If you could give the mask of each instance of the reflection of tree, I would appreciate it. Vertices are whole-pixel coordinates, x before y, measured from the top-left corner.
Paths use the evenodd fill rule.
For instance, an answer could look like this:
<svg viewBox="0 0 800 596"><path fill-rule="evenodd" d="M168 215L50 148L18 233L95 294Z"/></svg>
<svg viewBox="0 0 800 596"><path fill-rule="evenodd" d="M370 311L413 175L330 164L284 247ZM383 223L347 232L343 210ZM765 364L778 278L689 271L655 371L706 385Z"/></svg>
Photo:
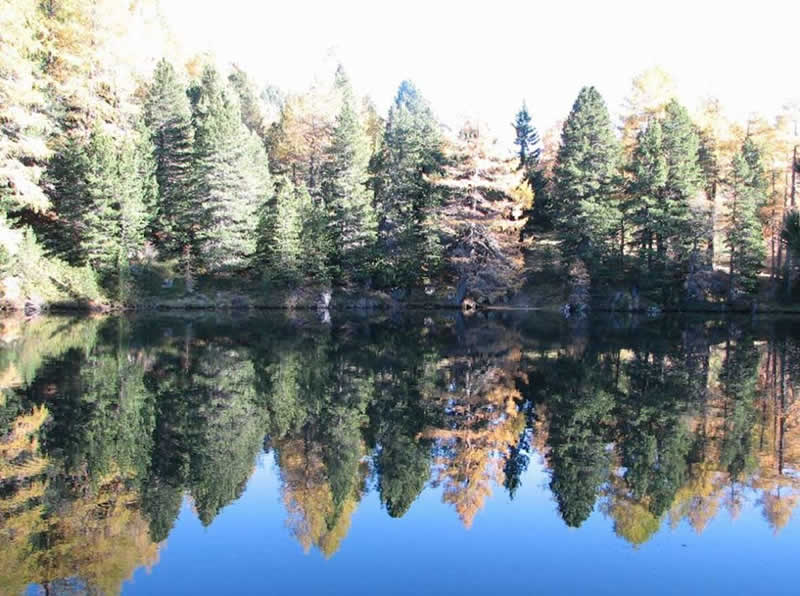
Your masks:
<svg viewBox="0 0 800 596"><path fill-rule="evenodd" d="M628 390L619 395L617 416L619 421L618 430L621 436L619 443L622 464L626 470L624 476L631 497L635 502L643 504L657 518L671 506L676 492L686 480L688 463L687 459L690 446L688 429L681 417L687 407L688 388L683 368L683 359L639 350L626 364Z"/></svg>
<svg viewBox="0 0 800 596"><path fill-rule="evenodd" d="M421 436L427 418L426 405L422 395L429 382L425 377L426 363L436 359L435 353L421 348L419 339L412 336L395 334L382 342L375 350L375 398L368 412L370 419L370 434L377 447L374 461L378 479L377 487L382 503L391 517L399 518L405 514L422 491L431 474L432 448L431 441Z"/></svg>
<svg viewBox="0 0 800 596"><path fill-rule="evenodd" d="M170 525L163 513L165 507L177 514L181 488L189 490L202 524L208 525L225 505L239 497L254 469L256 456L260 452L264 434L263 410L255 390L253 365L246 349L229 344L227 337L207 337L204 330L195 331L188 325L181 336L157 357L147 382L156 390L158 409L154 456L151 460L150 480L145 493L147 506L152 508L154 535L162 536Z"/></svg>
<svg viewBox="0 0 800 596"><path fill-rule="evenodd" d="M332 556L349 528L349 520L365 489L366 467L361 463L366 454L363 433L368 420L366 411L373 398L374 379L371 372L363 366L356 352L349 352L346 342L336 343L324 336L316 341L284 341L277 358L267 358L256 367L257 385L265 394L266 408L269 413L268 431L281 472L283 496L289 516L288 525L306 551L314 544L327 556ZM268 353L266 346L260 348L261 353Z"/></svg>
<svg viewBox="0 0 800 596"><path fill-rule="evenodd" d="M467 335L463 340L465 346L449 357L430 364L433 370L427 374L435 381L425 397L429 409L441 412L441 418L435 426L428 426L423 436L436 441L436 482L443 486L443 501L453 505L465 527L470 528L475 516L491 493L492 484L501 484L504 478L504 463L511 448L516 446L525 426L526 418L519 406L521 395L517 387L517 381L521 376L519 365L522 353L512 344L515 338L501 327L493 330L487 325L479 339Z"/></svg>
<svg viewBox="0 0 800 596"><path fill-rule="evenodd" d="M558 504L559 511L566 524L576 528L590 515L603 484L607 481L611 459L605 448L609 422L613 406L613 397L609 389L608 367L602 362L576 367L570 362L555 362L554 373L564 380L562 386L555 389L550 403L549 450L548 462L552 471L550 486ZM570 384L563 388L564 381Z"/></svg>
<svg viewBox="0 0 800 596"><path fill-rule="evenodd" d="M1 587L37 582L46 584L51 594L83 585L83 591L118 592L122 583L139 565L152 563L157 558L157 545L149 537L146 519L140 514L138 489L149 454L153 407L142 382L143 369L141 355L127 346L128 333L125 323L99 325L97 320L74 321L54 318L49 324L32 323L12 345L10 359L22 370L29 371L8 396L19 415L11 423L0 450L0 495L0 531L5 537L2 568L14 573L2 579ZM45 328L51 341L34 350L29 341Z"/></svg>
<svg viewBox="0 0 800 596"><path fill-rule="evenodd" d="M363 493L367 469L359 464L355 470L351 494L336 496L327 475L322 445L308 443L301 439L291 439L279 443L276 447L277 462L281 470L283 498L288 517L287 525L307 553L312 546L317 546L326 557L333 556L349 529L350 519Z"/></svg>
<svg viewBox="0 0 800 596"><path fill-rule="evenodd" d="M726 343L725 358L720 375L724 412L724 422L723 435L720 452L720 463L728 472L732 481L738 481L745 472L751 470L755 463L752 453L755 439L754 433L757 416L756 408L758 373L760 354L752 339L740 336L733 344Z"/></svg>
<svg viewBox="0 0 800 596"><path fill-rule="evenodd" d="M384 324L360 320L326 326L282 319L263 326L200 318L189 321L45 319L3 326L0 382L5 406L0 409L0 535L8 546L0 555L0 589L47 581L50 590L116 590L136 566L156 560L157 543L167 538L185 495L189 495L202 522L210 525L223 507L241 495L261 448L273 448L290 529L305 550L315 547L328 557L337 551L349 529L351 517L369 486L374 486L389 516L403 517L429 482L442 488L443 498L468 528L494 489L502 484L512 498L524 480L529 461L537 454L549 471L551 490L565 524L579 527L600 501L600 510L613 520L615 533L636 546L648 540L667 518L672 525L687 521L698 533L726 506L734 513L754 493L766 521L777 531L787 523L800 499L800 485L790 472L800 466L800 407L794 398L800 363L796 334L777 325L735 327L727 323L650 323L637 330L594 328L589 320L577 330L531 331L492 319L431 318L420 325L401 319Z"/></svg>
<svg viewBox="0 0 800 596"><path fill-rule="evenodd" d="M577 525L590 513L598 491L604 496L602 510L613 518L616 532L634 545L643 543L659 528L666 511L673 526L684 518L700 533L723 506L736 515L743 502L746 487L762 490L758 500L769 523L776 529L785 524L799 499L797 482L783 473L787 460L800 461L800 444L794 449L794 434L800 409L793 409L792 370L796 349L783 338L761 344L732 325L711 325L682 328L679 334L667 329L658 335L641 332L632 337L612 338L580 340L568 349L534 359L529 375L538 417L531 442L547 458L553 491L566 524Z"/></svg>

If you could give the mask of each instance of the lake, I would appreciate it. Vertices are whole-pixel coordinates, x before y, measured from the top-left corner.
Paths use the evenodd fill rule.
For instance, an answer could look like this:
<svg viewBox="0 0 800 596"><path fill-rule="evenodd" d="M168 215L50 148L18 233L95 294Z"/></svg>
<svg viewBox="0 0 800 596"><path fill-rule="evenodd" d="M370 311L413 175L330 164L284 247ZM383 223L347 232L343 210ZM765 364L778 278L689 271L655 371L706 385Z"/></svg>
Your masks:
<svg viewBox="0 0 800 596"><path fill-rule="evenodd" d="M795 513L800 497L800 319L596 316L572 321L544 313L491 312L465 317L457 312L411 312L370 316L271 313L8 318L0 323L0 594L484 594L504 592L523 594L797 594L800 588L791 574L800 545L800 521Z"/></svg>

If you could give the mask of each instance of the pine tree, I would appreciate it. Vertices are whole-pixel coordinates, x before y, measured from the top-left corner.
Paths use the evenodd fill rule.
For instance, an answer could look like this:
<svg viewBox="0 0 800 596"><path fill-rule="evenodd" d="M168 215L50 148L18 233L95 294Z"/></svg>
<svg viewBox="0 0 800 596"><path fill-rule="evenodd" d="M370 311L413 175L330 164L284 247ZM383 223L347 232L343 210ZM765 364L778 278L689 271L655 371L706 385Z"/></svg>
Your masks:
<svg viewBox="0 0 800 596"><path fill-rule="evenodd" d="M364 280L371 274L374 243L377 236L377 221L373 204L373 194L368 186L368 168L370 156L368 142L354 107L352 93L347 82L342 85L343 101L325 163L323 167L321 184L323 200L328 214L328 232L332 242L331 263L335 281L345 283L351 277Z"/></svg>
<svg viewBox="0 0 800 596"><path fill-rule="evenodd" d="M699 141L698 154L699 165L702 173L702 183L708 204L708 214L705 233L706 237L706 246L705 265L709 268L713 267L715 249L714 234L716 219L716 202L717 190L720 180L718 149L718 143L711 132L699 130L697 132Z"/></svg>
<svg viewBox="0 0 800 596"><path fill-rule="evenodd" d="M435 207L441 199L429 177L441 172L444 160L441 134L431 109L411 82L405 81L401 84L388 116L382 148L374 161L376 200L379 210L380 247L382 252L381 280L384 285L413 285L431 277L440 263L441 249L438 238Z"/></svg>
<svg viewBox="0 0 800 596"><path fill-rule="evenodd" d="M702 182L702 173L699 160L699 138L686 109L673 99L666 105L664 118L662 123L663 137L663 150L667 165L667 179L663 189L659 212L655 226L656 250L660 265L665 268L669 259L674 267L682 270L689 259L697 250L705 226L698 215L691 210L690 202L700 190Z"/></svg>
<svg viewBox="0 0 800 596"><path fill-rule="evenodd" d="M86 181L87 195L84 199L82 246L88 263L104 276L116 268L120 234L118 214L119 210L118 183L118 159L113 140L99 129L95 129L91 134L87 148L89 167Z"/></svg>
<svg viewBox="0 0 800 596"><path fill-rule="evenodd" d="M192 219L197 207L196 202L192 201L191 181L194 138L189 101L184 88L171 64L162 59L157 65L144 105L144 121L151 132L156 164L156 178L158 186L158 198L152 226L152 234L158 247L168 254L180 254L192 241Z"/></svg>
<svg viewBox="0 0 800 596"><path fill-rule="evenodd" d="M249 266L256 249L256 237L257 213L259 206L268 199L268 170L266 153L255 134L248 131L241 120L238 102L224 87L216 71L210 67L206 67L199 85L193 91L193 120L195 128L195 147L193 197L200 207L195 210L191 227L196 255L209 272L240 268Z"/></svg>
<svg viewBox="0 0 800 596"><path fill-rule="evenodd" d="M726 244L730 254L730 269L729 298L733 298L736 288L740 287L749 292L755 292L758 288L758 276L761 271L766 254L762 224L759 218L759 210L765 202L767 186L760 151L749 136L745 140L739 153L734 157L729 178L730 194L727 223Z"/></svg>
<svg viewBox="0 0 800 596"><path fill-rule="evenodd" d="M523 100L522 106L516 115L514 123L512 125L515 130L515 137L514 144L518 146L519 168L529 170L533 168L537 165L541 152L539 135L536 129L532 124L530 115L526 104Z"/></svg>
<svg viewBox="0 0 800 596"><path fill-rule="evenodd" d="M64 257L73 265L90 265L97 271L106 274L115 268L119 234L117 213L118 207L116 192L118 179L117 155L112 139L96 127L85 140L77 136L68 139L54 157L47 173L51 201L58 219L47 235L46 244L50 250Z"/></svg>
<svg viewBox="0 0 800 596"><path fill-rule="evenodd" d="M150 133L140 118L130 136L124 140L119 152L117 186L119 229L119 246L117 268L119 277L118 286L118 296L122 299L126 298L130 292L130 264L137 259L145 243L145 233L153 214L158 195L155 155Z"/></svg>
<svg viewBox="0 0 800 596"><path fill-rule="evenodd" d="M641 266L647 265L648 270L652 268L654 252L655 229L662 213L661 198L667 181L668 171L667 159L664 153L662 128L659 120L651 120L645 129L638 133L630 169L632 176L629 199L626 205L627 217L634 229L635 241L639 254Z"/></svg>
<svg viewBox="0 0 800 596"><path fill-rule="evenodd" d="M234 64L233 71L228 77L228 82L239 98L240 110L242 121L249 130L257 135L262 142L266 142L268 134L268 127L264 117L262 106L250 80L245 72Z"/></svg>
<svg viewBox="0 0 800 596"><path fill-rule="evenodd" d="M557 221L564 240L567 254L587 260L593 266L611 254L616 246L615 238L620 229L621 213L616 191L618 171L619 149L605 102L595 87L584 87L580 92L562 130L562 143L557 155L554 176Z"/></svg>
<svg viewBox="0 0 800 596"><path fill-rule="evenodd" d="M327 281L326 263L328 256L327 233L325 215L322 209L314 203L307 189L303 185L296 187L289 178L284 176L276 181L276 192L273 206L262 209L259 226L259 254L262 258L267 279L291 285L303 279L315 279L323 282Z"/></svg>
<svg viewBox="0 0 800 596"><path fill-rule="evenodd" d="M81 243L85 211L91 207L85 199L88 195L87 178L90 165L90 157L87 151L87 141L73 134L65 139L55 153L44 176L49 200L56 215L55 221L51 221L42 231L42 240L48 251L59 255L72 265L81 265L86 262Z"/></svg>
<svg viewBox="0 0 800 596"><path fill-rule="evenodd" d="M156 197L155 166L148 131L140 125L118 144L98 127L94 129L87 140L72 137L56 155L48 174L51 187L51 199L58 218L57 224L48 235L46 244L53 251L67 258L74 265L89 265L98 272L104 285L118 295L125 294L130 263L137 258L144 243L144 233L150 217L149 207Z"/></svg>

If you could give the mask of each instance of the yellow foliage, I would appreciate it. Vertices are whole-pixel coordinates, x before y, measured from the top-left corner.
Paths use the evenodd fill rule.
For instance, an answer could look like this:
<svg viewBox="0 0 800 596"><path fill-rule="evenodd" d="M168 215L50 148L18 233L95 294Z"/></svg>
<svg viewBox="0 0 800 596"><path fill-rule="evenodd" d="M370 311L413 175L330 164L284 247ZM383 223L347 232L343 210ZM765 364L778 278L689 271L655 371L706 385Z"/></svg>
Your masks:
<svg viewBox="0 0 800 596"><path fill-rule="evenodd" d="M302 438L283 441L277 448L281 473L283 499L287 512L287 525L307 554L313 545L318 547L325 557L329 558L338 551L342 541L349 531L351 518L361 498L358 488L349 495L341 506L337 509L327 477L320 447L315 445L308 445ZM362 482L356 482L356 487L360 486ZM359 473L363 475L365 471L360 469Z"/></svg>
<svg viewBox="0 0 800 596"><path fill-rule="evenodd" d="M609 512L614 520L614 530L616 534L635 546L639 546L651 538L658 530L660 526L660 519L653 515L644 504L625 499L614 499Z"/></svg>

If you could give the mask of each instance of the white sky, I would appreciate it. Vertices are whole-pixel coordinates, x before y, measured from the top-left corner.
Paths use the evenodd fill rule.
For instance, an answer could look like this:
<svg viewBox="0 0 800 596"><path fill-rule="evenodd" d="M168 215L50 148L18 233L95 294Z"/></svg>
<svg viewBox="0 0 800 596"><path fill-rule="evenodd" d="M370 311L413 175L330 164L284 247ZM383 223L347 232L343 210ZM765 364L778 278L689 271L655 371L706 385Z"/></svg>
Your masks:
<svg viewBox="0 0 800 596"><path fill-rule="evenodd" d="M751 111L772 115L789 100L800 96L800 1L666 0L659 2L616 0L575 1L495 0L472 1L416 0L373 1L341 0L162 0L163 11L178 39L191 51L211 50L219 61L235 61L260 84L269 82L287 90L303 90L317 76L331 76L336 63L342 61L358 92L369 94L381 110L387 108L401 79L412 78L442 120L456 126L465 117L477 117L489 123L494 133L509 142L512 134L510 123L522 99L526 98L536 125L542 131L567 114L581 85L597 85L616 117L635 73L659 64L675 78L682 100L692 109L703 96L716 95L733 116L744 119Z"/></svg>

